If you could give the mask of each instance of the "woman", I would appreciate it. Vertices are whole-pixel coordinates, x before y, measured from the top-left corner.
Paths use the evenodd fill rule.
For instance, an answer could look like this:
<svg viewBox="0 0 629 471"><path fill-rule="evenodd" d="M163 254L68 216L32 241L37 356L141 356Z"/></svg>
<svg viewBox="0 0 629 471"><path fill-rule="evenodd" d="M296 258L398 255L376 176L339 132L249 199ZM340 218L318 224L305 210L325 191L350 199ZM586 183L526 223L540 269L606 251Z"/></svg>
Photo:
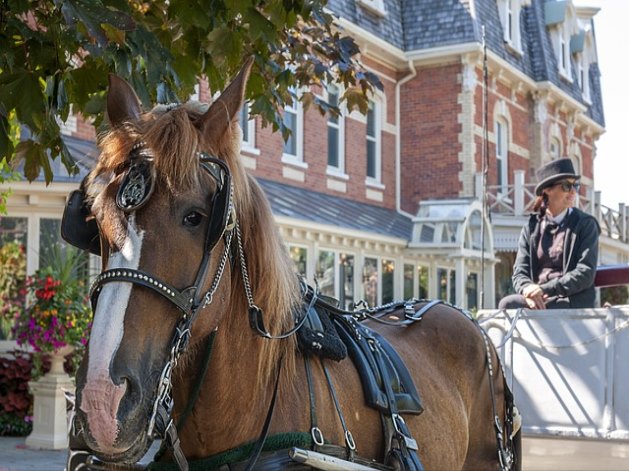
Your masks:
<svg viewBox="0 0 629 471"><path fill-rule="evenodd" d="M538 183L534 191L537 197L534 206L534 212L522 230L512 278L513 286L517 294L507 296L500 301L499 309L527 308L534 309L589 308L595 305L595 291L594 284L598 255L598 240L600 229L595 217L573 207L580 185L580 176L575 173L571 159L565 158L552 161L537 171Z"/></svg>

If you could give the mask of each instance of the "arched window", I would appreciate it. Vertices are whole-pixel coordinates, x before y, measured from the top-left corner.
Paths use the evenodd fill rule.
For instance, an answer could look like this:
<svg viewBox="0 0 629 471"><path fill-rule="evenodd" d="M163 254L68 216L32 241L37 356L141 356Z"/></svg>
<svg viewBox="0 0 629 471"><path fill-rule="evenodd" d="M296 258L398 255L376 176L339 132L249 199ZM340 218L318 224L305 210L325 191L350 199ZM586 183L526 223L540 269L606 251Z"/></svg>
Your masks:
<svg viewBox="0 0 629 471"><path fill-rule="evenodd" d="M552 136L550 139L549 148L549 152L551 160L555 160L559 158L562 154L561 153L561 142L560 138L556 136Z"/></svg>

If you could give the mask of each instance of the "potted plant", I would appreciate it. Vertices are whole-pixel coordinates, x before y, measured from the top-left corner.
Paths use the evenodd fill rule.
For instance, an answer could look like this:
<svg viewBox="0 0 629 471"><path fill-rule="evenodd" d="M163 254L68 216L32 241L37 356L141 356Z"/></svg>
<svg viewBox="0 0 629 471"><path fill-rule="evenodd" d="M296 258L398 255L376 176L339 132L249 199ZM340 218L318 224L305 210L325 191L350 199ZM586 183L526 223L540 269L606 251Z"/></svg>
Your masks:
<svg viewBox="0 0 629 471"><path fill-rule="evenodd" d="M26 277L23 290L26 297L26 307L16 314L13 329L13 333L19 346L29 345L34 351L34 376L41 375L42 355L50 353L52 362L51 373L63 373L63 357L76 349L82 350L86 344L91 325L92 315L87 293L86 283L81 275L81 262L85 260L84 254L68 246L62 251L57 249L54 263L38 270L31 276Z"/></svg>

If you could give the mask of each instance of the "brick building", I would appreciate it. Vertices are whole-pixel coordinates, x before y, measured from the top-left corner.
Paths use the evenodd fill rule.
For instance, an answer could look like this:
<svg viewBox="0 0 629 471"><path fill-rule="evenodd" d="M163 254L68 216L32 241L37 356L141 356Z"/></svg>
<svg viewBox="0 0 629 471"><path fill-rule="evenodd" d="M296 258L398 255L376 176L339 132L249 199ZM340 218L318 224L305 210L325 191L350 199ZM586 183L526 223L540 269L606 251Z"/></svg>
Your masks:
<svg viewBox="0 0 629 471"><path fill-rule="evenodd" d="M279 227L298 269L324 292L340 299L345 306L364 298L372 305L412 296L444 299L467 308L492 307L508 288L518 235L532 202L535 169L552 159L571 156L583 177L579 205L598 216L604 231L601 243L601 263L629 262L629 214L622 205L618 211L600 206L600 196L593 193L595 144L604 129L593 17L597 9L575 7L571 0L417 0L409 3L390 0L330 0L328 6L338 17L338 26L354 37L361 47L363 64L379 76L384 87L372 96L368 115L344 112L340 118L323 117L313 109L305 112L299 105L285 110L285 123L294 131L288 142L248 117L245 107L241 120L243 131L242 157L248 169L258 177L271 201ZM42 184L14 184L5 226L21 227L29 247L29 271L36 269L41 228L58 225L65 195L77 181L61 177L44 192ZM94 140L93 130L79 121L66 123L69 145L79 148ZM341 91L332 83L319 93L333 103ZM207 98L207 90L201 89L200 100ZM488 176L483 178L484 161Z"/></svg>

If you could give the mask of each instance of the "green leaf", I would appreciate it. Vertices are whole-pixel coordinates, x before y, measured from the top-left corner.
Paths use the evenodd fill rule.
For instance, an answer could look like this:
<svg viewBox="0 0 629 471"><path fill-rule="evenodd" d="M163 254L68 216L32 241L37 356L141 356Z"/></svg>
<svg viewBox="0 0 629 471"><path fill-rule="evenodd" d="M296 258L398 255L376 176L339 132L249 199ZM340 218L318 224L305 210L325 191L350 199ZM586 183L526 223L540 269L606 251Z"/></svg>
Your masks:
<svg viewBox="0 0 629 471"><path fill-rule="evenodd" d="M211 32L208 36L209 43L208 52L213 58L213 62L218 66L225 64L227 59L231 57L240 57L242 49L242 44L239 39L239 35L235 33L226 27L218 27Z"/></svg>
<svg viewBox="0 0 629 471"><path fill-rule="evenodd" d="M13 152L14 146L12 141L10 138L10 125L8 119L4 116L0 114L0 158L8 160Z"/></svg>
<svg viewBox="0 0 629 471"><path fill-rule="evenodd" d="M15 156L18 162L23 162L24 166L24 174L29 181L33 181L39 176L42 166L44 166L45 177L47 183L52 181L52 171L50 166L50 162L47 155L44 151L40 144L30 139L21 141L16 147Z"/></svg>
<svg viewBox="0 0 629 471"><path fill-rule="evenodd" d="M88 34L100 45L104 46L109 42L106 32L101 25L108 24L117 29L123 31L130 31L136 28L135 22L130 16L123 12L107 8L98 0L65 0L62 4L62 12L68 25L73 26L80 22L85 28Z"/></svg>
<svg viewBox="0 0 629 471"><path fill-rule="evenodd" d="M278 34L276 25L274 24L256 9L252 7L246 10L243 18L244 22L249 24L250 28L251 38L253 41L260 39L271 42L276 42Z"/></svg>
<svg viewBox="0 0 629 471"><path fill-rule="evenodd" d="M42 123L42 118L46 112L46 98L37 76L27 71L21 71L21 72L5 76L0 79L0 102L9 113L14 108L18 119L33 129L38 128Z"/></svg>

